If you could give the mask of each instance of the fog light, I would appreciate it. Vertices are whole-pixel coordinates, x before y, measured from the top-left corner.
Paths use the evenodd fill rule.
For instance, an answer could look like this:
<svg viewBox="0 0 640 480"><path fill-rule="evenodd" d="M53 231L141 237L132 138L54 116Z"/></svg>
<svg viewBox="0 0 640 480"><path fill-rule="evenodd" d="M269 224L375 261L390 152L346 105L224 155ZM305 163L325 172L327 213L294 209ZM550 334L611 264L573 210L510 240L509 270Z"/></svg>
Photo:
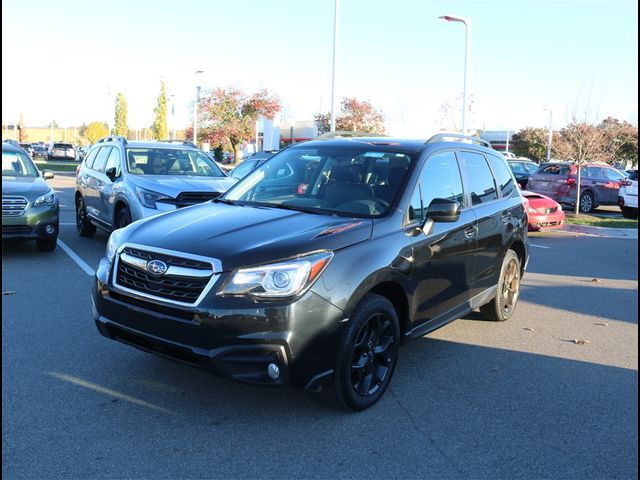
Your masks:
<svg viewBox="0 0 640 480"><path fill-rule="evenodd" d="M279 367L275 364L274 363L270 363L267 368L267 372L270 378L274 380L278 379L280 375Z"/></svg>
<svg viewBox="0 0 640 480"><path fill-rule="evenodd" d="M46 234L51 235L52 235L56 232L56 228L55 225L51 224L48 224L45 228L45 230Z"/></svg>

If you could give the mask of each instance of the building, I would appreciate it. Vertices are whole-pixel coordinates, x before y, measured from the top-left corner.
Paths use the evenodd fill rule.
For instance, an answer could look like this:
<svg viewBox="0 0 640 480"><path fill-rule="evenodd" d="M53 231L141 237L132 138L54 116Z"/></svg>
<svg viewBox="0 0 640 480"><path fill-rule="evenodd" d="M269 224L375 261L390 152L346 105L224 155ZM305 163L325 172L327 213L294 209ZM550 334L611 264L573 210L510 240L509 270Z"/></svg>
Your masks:
<svg viewBox="0 0 640 480"><path fill-rule="evenodd" d="M516 132L513 130L502 130L498 131L483 131L479 133L479 137L489 142L495 150L500 151L511 151L513 147L513 143L514 141L513 137ZM507 143L507 136L508 138L508 146Z"/></svg>

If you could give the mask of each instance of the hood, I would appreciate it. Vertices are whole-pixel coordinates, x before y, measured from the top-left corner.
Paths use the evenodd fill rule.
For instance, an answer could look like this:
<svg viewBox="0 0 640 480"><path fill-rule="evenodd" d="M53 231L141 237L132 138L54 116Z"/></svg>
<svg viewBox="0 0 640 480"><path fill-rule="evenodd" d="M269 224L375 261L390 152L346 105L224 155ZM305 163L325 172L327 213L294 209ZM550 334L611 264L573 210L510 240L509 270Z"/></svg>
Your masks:
<svg viewBox="0 0 640 480"><path fill-rule="evenodd" d="M18 195L23 196L30 201L46 193L52 189L43 178L38 177L2 176L2 195Z"/></svg>
<svg viewBox="0 0 640 480"><path fill-rule="evenodd" d="M132 224L123 241L215 258L221 261L223 271L229 271L239 267L270 262L297 255L325 249L335 251L369 239L372 231L373 220L319 215L273 208L230 205L219 203L205 203L155 216Z"/></svg>
<svg viewBox="0 0 640 480"><path fill-rule="evenodd" d="M175 198L180 194L184 192L218 192L223 193L236 183L236 179L229 177L208 177L186 176L144 175L146 176L133 176L133 183L142 188Z"/></svg>

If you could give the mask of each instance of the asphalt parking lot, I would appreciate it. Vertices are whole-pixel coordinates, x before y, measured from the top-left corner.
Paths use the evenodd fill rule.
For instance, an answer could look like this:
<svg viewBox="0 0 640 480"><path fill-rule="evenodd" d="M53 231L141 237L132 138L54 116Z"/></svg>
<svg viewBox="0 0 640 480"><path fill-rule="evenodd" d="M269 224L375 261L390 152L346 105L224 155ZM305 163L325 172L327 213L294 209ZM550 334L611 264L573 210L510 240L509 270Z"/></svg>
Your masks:
<svg viewBox="0 0 640 480"><path fill-rule="evenodd" d="M90 274L104 252L108 235L100 232L92 239L80 238L74 229L73 177L59 175L50 182L60 194L62 215L59 248L53 253L39 253L31 243L3 243L2 361L3 479L106 478L307 478L588 479L637 478L638 452L638 240L598 238L564 233L532 234L528 273L524 276L521 299L513 318L505 323L484 322L474 313L403 347L391 387L382 400L367 411L351 415L326 406L314 395L303 391L253 388L229 382L203 372L100 337L91 319Z"/></svg>

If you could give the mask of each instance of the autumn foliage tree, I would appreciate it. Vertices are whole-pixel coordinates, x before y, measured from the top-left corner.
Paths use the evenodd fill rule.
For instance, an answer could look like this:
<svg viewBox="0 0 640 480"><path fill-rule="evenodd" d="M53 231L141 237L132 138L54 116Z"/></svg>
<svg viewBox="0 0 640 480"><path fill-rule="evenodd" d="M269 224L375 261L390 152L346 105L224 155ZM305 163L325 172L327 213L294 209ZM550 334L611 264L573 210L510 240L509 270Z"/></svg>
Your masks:
<svg viewBox="0 0 640 480"><path fill-rule="evenodd" d="M168 138L167 113L167 95L164 81L162 81L160 93L157 101L157 105L154 109L154 120L151 129L156 140L163 140Z"/></svg>
<svg viewBox="0 0 640 480"><path fill-rule="evenodd" d="M198 131L198 140L207 142L215 148L228 142L230 144L237 162L239 158L239 151L243 142L252 140L255 136L256 122L260 116L271 120L281 108L280 100L276 95L264 89L252 94L233 88L218 88L204 93L199 102L198 117L198 123L200 127ZM188 137L192 135L193 129L191 126L186 132Z"/></svg>
<svg viewBox="0 0 640 480"><path fill-rule="evenodd" d="M128 112L128 108L126 100L123 93L118 93L116 97L115 106L115 116L114 129L115 135L120 135L126 138L128 135L127 116Z"/></svg>
<svg viewBox="0 0 640 480"><path fill-rule="evenodd" d="M513 151L517 156L526 157L538 162L546 160L548 140L548 130L543 128L533 128L529 127L521 130L513 135ZM552 140L552 157L554 143Z"/></svg>
<svg viewBox="0 0 640 480"><path fill-rule="evenodd" d="M341 102L341 107L340 111L336 116L336 130L341 131L356 131L377 134L385 133L384 117L382 113L373 107L369 101L360 101L355 98L344 97ZM314 120L319 134L327 133L330 129L330 113L319 113L314 116Z"/></svg>
<svg viewBox="0 0 640 480"><path fill-rule="evenodd" d="M87 140L92 144L96 142L96 141L109 135L109 130L106 124L101 122L91 122L86 128L84 135Z"/></svg>

